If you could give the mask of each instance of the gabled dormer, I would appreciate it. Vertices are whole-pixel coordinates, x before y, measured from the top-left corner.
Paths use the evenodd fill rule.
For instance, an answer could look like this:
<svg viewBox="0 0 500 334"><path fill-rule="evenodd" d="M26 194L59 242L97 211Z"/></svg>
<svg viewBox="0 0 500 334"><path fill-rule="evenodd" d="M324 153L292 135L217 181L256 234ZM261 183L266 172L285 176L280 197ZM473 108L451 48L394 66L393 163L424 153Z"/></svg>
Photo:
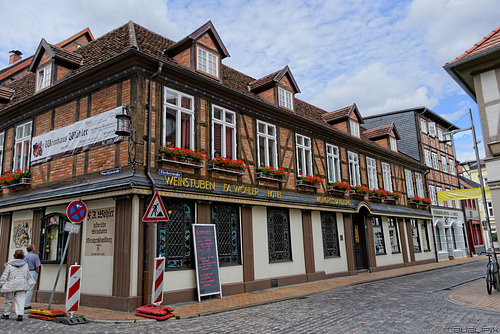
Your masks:
<svg viewBox="0 0 500 334"><path fill-rule="evenodd" d="M251 82L248 85L250 90L265 100L280 107L284 108L293 112L294 110L294 97L296 93L300 93L300 90L288 66L286 66L281 70L270 74L266 76Z"/></svg>
<svg viewBox="0 0 500 334"><path fill-rule="evenodd" d="M73 69L77 68L83 64L83 57L80 55L66 50L54 45L48 43L43 38L38 48L28 69L30 71L36 73L35 88L35 92L38 92L51 86L68 75Z"/></svg>
<svg viewBox="0 0 500 334"><path fill-rule="evenodd" d="M391 150L398 153L397 139L399 141L400 137L393 122L390 124L386 125L364 131L364 135L369 139L381 146Z"/></svg>
<svg viewBox="0 0 500 334"><path fill-rule="evenodd" d="M356 104L334 111L326 113L322 115L323 119L329 124L334 126L341 131L349 134L354 137L360 138L361 134L360 124L364 123L363 119L360 114Z"/></svg>
<svg viewBox="0 0 500 334"><path fill-rule="evenodd" d="M221 81L221 69L222 59L230 56L226 48L220 38L211 21L208 22L186 37L174 44L165 51L165 54L173 58L179 63L199 73Z"/></svg>
<svg viewBox="0 0 500 334"><path fill-rule="evenodd" d="M0 86L0 104L8 103L12 98L14 95L15 91L9 88L2 86Z"/></svg>

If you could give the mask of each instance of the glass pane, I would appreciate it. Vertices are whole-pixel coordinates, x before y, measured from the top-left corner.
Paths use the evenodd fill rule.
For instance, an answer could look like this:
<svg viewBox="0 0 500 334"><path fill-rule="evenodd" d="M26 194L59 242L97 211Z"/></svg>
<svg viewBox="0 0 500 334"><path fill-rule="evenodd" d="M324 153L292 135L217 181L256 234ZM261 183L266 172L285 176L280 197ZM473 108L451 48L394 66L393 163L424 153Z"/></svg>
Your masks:
<svg viewBox="0 0 500 334"><path fill-rule="evenodd" d="M234 124L234 115L232 113L228 112L226 112L225 115L225 120L227 123Z"/></svg>
<svg viewBox="0 0 500 334"><path fill-rule="evenodd" d="M299 145L303 145L303 138L304 137L300 136L295 137L297 138L297 144Z"/></svg>
<svg viewBox="0 0 500 334"><path fill-rule="evenodd" d="M269 160L268 164L271 166L275 168L277 168L275 161L278 160L274 158L276 158L276 149L274 144L274 140L268 140Z"/></svg>
<svg viewBox="0 0 500 334"><path fill-rule="evenodd" d="M177 145L176 140L176 110L166 108L165 123L165 129L166 141L171 143L175 145Z"/></svg>
<svg viewBox="0 0 500 334"><path fill-rule="evenodd" d="M214 123L214 142L213 147L214 145L214 151L213 153L214 157L217 156L222 156L222 125Z"/></svg>
<svg viewBox="0 0 500 334"><path fill-rule="evenodd" d="M214 118L217 119L222 120L222 111L219 109L215 108L214 111Z"/></svg>
<svg viewBox="0 0 500 334"><path fill-rule="evenodd" d="M22 158L21 160L22 148L22 142L18 142L20 143L16 143L15 149L14 164L13 168L15 169L19 169L21 168L21 164Z"/></svg>
<svg viewBox="0 0 500 334"><path fill-rule="evenodd" d="M258 123L258 132L261 133L266 133L266 128L265 124L261 123Z"/></svg>
<svg viewBox="0 0 500 334"><path fill-rule="evenodd" d="M308 150L305 151L306 155L306 166L305 168L307 169L306 174L309 175L313 175L312 169L311 152Z"/></svg>
<svg viewBox="0 0 500 334"><path fill-rule="evenodd" d="M190 149L191 147L191 122L190 122L192 115L185 113L181 113L181 147L186 149Z"/></svg>
<svg viewBox="0 0 500 334"><path fill-rule="evenodd" d="M32 136L31 135L31 122L27 123L26 123L24 127L24 137Z"/></svg>
<svg viewBox="0 0 500 334"><path fill-rule="evenodd" d="M23 143L23 160L21 168L27 168L29 164L29 156L30 142L29 140L25 140Z"/></svg>
<svg viewBox="0 0 500 334"><path fill-rule="evenodd" d="M177 100L178 94L172 91L168 90L167 89L166 98L166 102L175 105L179 104L177 102Z"/></svg>
<svg viewBox="0 0 500 334"><path fill-rule="evenodd" d="M304 164L303 157L303 150L302 148L298 148L298 157L297 155L298 161L298 174L300 175L304 175L304 172L303 167L304 169L303 162Z"/></svg>
<svg viewBox="0 0 500 334"><path fill-rule="evenodd" d="M187 109L191 109L191 99L186 97L182 97L181 100L181 107Z"/></svg>
<svg viewBox="0 0 500 334"><path fill-rule="evenodd" d="M236 155L233 148L234 142L234 137L233 139L234 131L234 130L235 129L227 127L229 128L226 128L226 157L232 159L236 159Z"/></svg>
<svg viewBox="0 0 500 334"><path fill-rule="evenodd" d="M310 147L310 139L308 138L304 138L304 146L309 147Z"/></svg>
<svg viewBox="0 0 500 334"><path fill-rule="evenodd" d="M259 166L264 166L266 165L265 148L265 138L261 137L259 137L259 144L258 142L259 148L259 156L260 160L259 162Z"/></svg>
<svg viewBox="0 0 500 334"><path fill-rule="evenodd" d="M275 127L271 126L268 126L268 134L273 137L275 137L276 133L275 135Z"/></svg>

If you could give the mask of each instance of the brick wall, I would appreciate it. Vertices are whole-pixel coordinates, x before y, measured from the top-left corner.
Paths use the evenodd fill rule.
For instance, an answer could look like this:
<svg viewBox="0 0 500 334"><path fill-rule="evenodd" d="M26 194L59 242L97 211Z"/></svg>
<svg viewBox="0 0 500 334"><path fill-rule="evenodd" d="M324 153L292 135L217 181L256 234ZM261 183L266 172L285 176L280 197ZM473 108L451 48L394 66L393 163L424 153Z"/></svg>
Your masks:
<svg viewBox="0 0 500 334"><path fill-rule="evenodd" d="M187 67L192 67L191 64L191 48L189 48L179 53L178 55L174 56L174 60L175 59L181 64Z"/></svg>

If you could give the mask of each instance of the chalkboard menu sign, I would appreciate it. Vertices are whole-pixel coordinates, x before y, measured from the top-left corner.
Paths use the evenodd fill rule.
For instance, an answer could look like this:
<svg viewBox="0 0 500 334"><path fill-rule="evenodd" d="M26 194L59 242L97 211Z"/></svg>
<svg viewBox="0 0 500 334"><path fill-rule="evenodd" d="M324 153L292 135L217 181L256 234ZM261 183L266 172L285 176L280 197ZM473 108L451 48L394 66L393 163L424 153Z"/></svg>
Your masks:
<svg viewBox="0 0 500 334"><path fill-rule="evenodd" d="M197 280L198 288L198 300L201 301L201 297L209 295L220 294L221 299L222 297L221 287L219 273L219 266L215 225L211 224L193 224L193 230Z"/></svg>

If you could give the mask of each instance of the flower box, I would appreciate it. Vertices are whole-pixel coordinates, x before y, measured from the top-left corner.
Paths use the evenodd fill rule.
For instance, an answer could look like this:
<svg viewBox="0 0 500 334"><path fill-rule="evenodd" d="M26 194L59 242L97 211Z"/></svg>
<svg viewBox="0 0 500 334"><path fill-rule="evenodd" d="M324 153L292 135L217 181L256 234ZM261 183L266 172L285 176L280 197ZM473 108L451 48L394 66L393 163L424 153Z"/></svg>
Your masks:
<svg viewBox="0 0 500 334"><path fill-rule="evenodd" d="M273 181L281 183L286 183L288 180L288 176L283 178L284 177L282 177L275 175L266 174L262 172L257 172L256 175L256 179L266 180L271 181Z"/></svg>
<svg viewBox="0 0 500 334"><path fill-rule="evenodd" d="M31 185L31 172L26 168L22 171L19 169L9 172L5 174L0 177L0 183L2 186L2 188L7 188L27 186Z"/></svg>
<svg viewBox="0 0 500 334"><path fill-rule="evenodd" d="M381 197L369 195L368 197L369 201L371 201L381 203L383 200L383 198Z"/></svg>
<svg viewBox="0 0 500 334"><path fill-rule="evenodd" d="M162 153L161 152L158 156L158 162L164 162L171 163L188 166L195 168L202 168L204 165L204 161L199 161L192 158L173 156Z"/></svg>
<svg viewBox="0 0 500 334"><path fill-rule="evenodd" d="M347 191L342 190L334 188L335 187L329 186L328 185L327 190L328 192L333 195L337 196L341 196L343 197L346 193L347 195Z"/></svg>
<svg viewBox="0 0 500 334"><path fill-rule="evenodd" d="M349 193L350 197L355 199L364 200L367 195L362 193L354 192L356 191L351 190Z"/></svg>
<svg viewBox="0 0 500 334"><path fill-rule="evenodd" d="M300 179L296 181L296 186L303 187L307 187L317 189L321 188L319 183L313 184L303 180Z"/></svg>
<svg viewBox="0 0 500 334"><path fill-rule="evenodd" d="M387 203L393 204L396 203L397 199L391 196L388 196L384 198L384 202Z"/></svg>
<svg viewBox="0 0 500 334"><path fill-rule="evenodd" d="M245 175L246 173L247 172L243 169L239 168L229 167L221 165L218 165L213 163L209 163L208 165L207 163L207 170L211 170L221 172L234 174L239 175Z"/></svg>

